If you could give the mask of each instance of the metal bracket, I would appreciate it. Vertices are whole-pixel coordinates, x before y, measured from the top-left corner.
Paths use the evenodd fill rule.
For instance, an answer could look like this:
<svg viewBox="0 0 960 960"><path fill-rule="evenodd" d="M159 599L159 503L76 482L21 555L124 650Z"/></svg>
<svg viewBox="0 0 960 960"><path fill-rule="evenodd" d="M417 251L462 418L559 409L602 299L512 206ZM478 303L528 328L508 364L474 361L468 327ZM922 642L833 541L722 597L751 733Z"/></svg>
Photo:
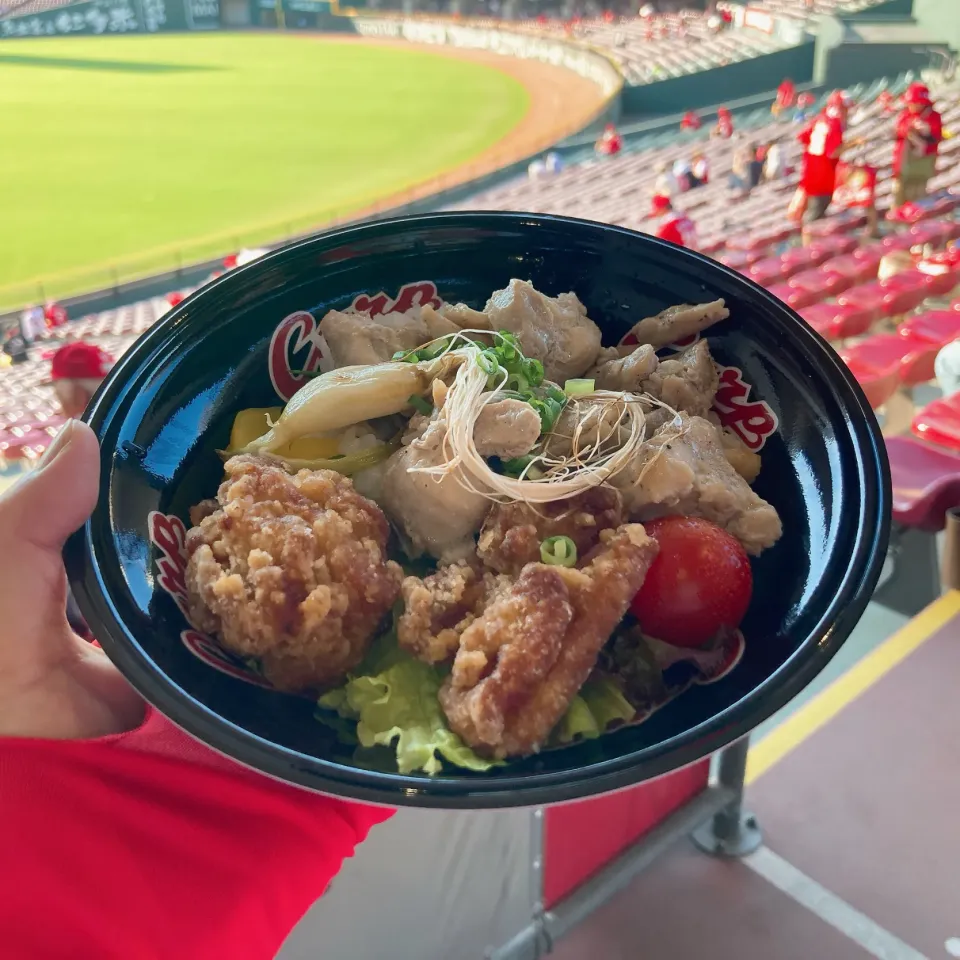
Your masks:
<svg viewBox="0 0 960 960"><path fill-rule="evenodd" d="M762 836L756 817L743 809L742 805L749 737L744 737L722 750L718 755L717 780L719 785L732 793L732 799L709 820L691 833L694 844L702 851L713 856L728 858L743 857L755 851L762 844Z"/></svg>

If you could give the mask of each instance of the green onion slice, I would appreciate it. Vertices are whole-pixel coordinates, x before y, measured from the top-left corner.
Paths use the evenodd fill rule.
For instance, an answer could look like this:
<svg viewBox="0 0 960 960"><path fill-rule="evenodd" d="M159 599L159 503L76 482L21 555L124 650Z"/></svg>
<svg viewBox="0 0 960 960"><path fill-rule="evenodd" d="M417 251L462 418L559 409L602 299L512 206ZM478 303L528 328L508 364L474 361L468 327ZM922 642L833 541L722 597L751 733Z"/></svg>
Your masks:
<svg viewBox="0 0 960 960"><path fill-rule="evenodd" d="M423 398L415 394L408 397L408 403L416 409L420 413L427 416L431 415L433 411L433 406Z"/></svg>
<svg viewBox="0 0 960 960"><path fill-rule="evenodd" d="M565 382L564 391L568 397L587 395L595 392L595 379L570 379Z"/></svg>
<svg viewBox="0 0 960 960"><path fill-rule="evenodd" d="M575 542L569 537L561 535L545 539L541 544L540 553L542 562L548 565L555 565L567 567L574 567L577 561L577 548Z"/></svg>

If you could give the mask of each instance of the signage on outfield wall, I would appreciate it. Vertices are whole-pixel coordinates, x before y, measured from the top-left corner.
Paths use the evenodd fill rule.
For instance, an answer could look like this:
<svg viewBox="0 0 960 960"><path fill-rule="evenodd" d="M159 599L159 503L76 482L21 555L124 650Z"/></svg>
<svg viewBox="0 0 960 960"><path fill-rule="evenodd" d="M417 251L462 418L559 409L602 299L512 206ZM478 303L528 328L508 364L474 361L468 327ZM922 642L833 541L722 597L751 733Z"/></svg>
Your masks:
<svg viewBox="0 0 960 960"><path fill-rule="evenodd" d="M31 37L61 35L91 35L158 32L163 30L214 29L220 26L219 0L85 0L66 7L30 15L13 16L0 21L0 38Z"/></svg>
<svg viewBox="0 0 960 960"><path fill-rule="evenodd" d="M356 16L351 19L357 31L363 36L386 37L402 37L413 42L449 45L462 48L483 49L520 58L535 59L567 68L597 83L607 96L619 90L623 79L612 63L601 55L579 45L502 29L491 29L462 25L447 25L435 22L406 20L368 16Z"/></svg>
<svg viewBox="0 0 960 960"><path fill-rule="evenodd" d="M743 25L769 34L774 34L776 19L769 13L758 8L748 7L744 14Z"/></svg>

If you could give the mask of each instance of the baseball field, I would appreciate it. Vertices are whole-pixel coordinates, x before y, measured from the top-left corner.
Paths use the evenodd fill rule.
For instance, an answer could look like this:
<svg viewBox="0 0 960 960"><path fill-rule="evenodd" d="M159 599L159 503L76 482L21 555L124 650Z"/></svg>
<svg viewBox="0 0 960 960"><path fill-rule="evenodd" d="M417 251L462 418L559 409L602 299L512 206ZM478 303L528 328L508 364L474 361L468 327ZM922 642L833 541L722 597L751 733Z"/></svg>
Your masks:
<svg viewBox="0 0 960 960"><path fill-rule="evenodd" d="M212 33L207 34L0 41L0 181L4 186L0 217L0 302L33 297L31 286L58 295L103 285L111 271L122 277L171 268L179 257L186 262L277 239L345 215L478 157L520 125L529 108L529 93L518 80L486 64L399 46L341 42L316 36Z"/></svg>

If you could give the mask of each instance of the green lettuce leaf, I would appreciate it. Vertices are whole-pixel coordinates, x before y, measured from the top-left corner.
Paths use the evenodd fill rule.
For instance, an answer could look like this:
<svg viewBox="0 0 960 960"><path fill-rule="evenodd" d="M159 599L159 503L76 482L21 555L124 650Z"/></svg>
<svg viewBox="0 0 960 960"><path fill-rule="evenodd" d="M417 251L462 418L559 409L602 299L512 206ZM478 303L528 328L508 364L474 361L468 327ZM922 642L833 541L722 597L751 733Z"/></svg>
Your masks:
<svg viewBox="0 0 960 960"><path fill-rule="evenodd" d="M363 749L378 746L392 747L395 751L398 771L403 774L421 771L431 775L441 772L443 760L467 770L484 771L501 764L480 757L449 729L438 701L438 694L445 672L415 659L398 648L395 635L392 631L377 639L357 672L344 685L321 696L318 702L318 719L335 729L344 742L358 742ZM611 723L633 719L634 711L614 682L604 678L590 678L576 697L551 738L551 745L561 746L579 739L598 737ZM356 736L352 741L342 728L353 721L356 725Z"/></svg>
<svg viewBox="0 0 960 960"><path fill-rule="evenodd" d="M553 732L551 739L552 745L559 746L568 744L580 739L593 739L599 736L613 724L629 722L635 715L634 709L624 696L619 686L611 679L603 677L591 677L584 685Z"/></svg>
<svg viewBox="0 0 960 960"><path fill-rule="evenodd" d="M443 677L439 670L400 651L392 634L377 643L368 656L359 675L351 676L345 685L322 696L317 703L321 708L334 711L342 718L356 720L356 735L361 747L395 746L398 771L403 774L421 770L428 774L437 774L442 768L441 758L468 770L484 771L497 764L480 757L448 728L437 698Z"/></svg>

